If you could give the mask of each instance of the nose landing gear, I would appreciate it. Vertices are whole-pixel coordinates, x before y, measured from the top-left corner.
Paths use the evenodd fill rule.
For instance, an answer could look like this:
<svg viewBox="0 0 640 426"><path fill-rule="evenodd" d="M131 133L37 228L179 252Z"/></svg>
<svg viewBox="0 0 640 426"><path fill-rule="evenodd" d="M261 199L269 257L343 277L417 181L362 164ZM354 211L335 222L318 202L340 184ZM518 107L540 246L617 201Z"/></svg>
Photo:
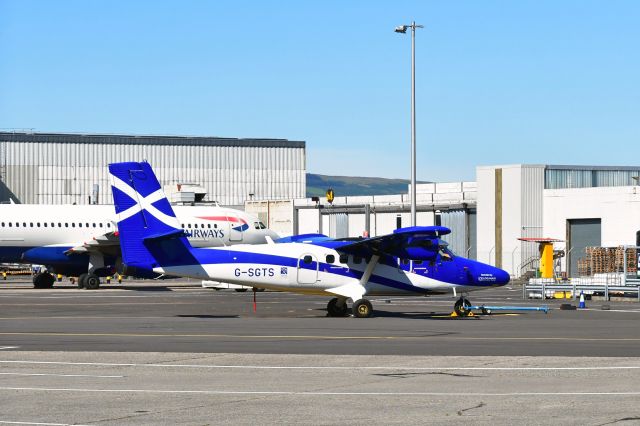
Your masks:
<svg viewBox="0 0 640 426"><path fill-rule="evenodd" d="M471 304L470 302L466 297L462 296L455 302L454 307L454 312L455 312L457 316L464 317L469 316L470 312L471 314L471 308L470 310Z"/></svg>

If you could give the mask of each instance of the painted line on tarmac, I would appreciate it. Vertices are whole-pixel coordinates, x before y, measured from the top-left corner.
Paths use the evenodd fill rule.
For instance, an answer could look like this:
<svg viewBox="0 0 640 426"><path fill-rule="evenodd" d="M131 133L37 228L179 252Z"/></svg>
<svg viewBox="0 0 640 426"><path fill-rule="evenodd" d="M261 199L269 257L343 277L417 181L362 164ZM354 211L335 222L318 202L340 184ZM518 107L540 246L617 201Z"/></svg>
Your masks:
<svg viewBox="0 0 640 426"><path fill-rule="evenodd" d="M118 367L184 368L191 369L201 368L204 369L232 369L297 370L396 370L443 371L596 371L600 370L604 371L617 370L640 370L640 365L607 366L589 367L427 367L405 366L276 366L254 365L225 365L195 364L125 363L85 362L47 361L13 360L0 360L0 364L58 365L65 366L95 366Z"/></svg>
<svg viewBox="0 0 640 426"><path fill-rule="evenodd" d="M18 348L20 347L18 346L2 346L1 348L0 346L0 350L19 349Z"/></svg>
<svg viewBox="0 0 640 426"><path fill-rule="evenodd" d="M601 342L631 342L640 341L640 338L591 338L567 337L459 337L436 335L402 336L338 336L334 335L330 336L324 335L243 335L221 334L186 334L168 333L162 334L158 333L154 334L144 333L80 333L58 332L0 332L0 335L9 336L57 336L80 337L141 337L160 338L164 337L175 338L222 338L245 339L290 339L313 340L405 340L432 339L452 341L553 341L590 342L594 341Z"/></svg>
<svg viewBox="0 0 640 426"><path fill-rule="evenodd" d="M73 374L65 374L43 373L22 373L6 372L2 372L0 375L7 376L42 376L65 377L79 377L102 378L125 378L121 375L95 375Z"/></svg>
<svg viewBox="0 0 640 426"><path fill-rule="evenodd" d="M25 425L33 425L54 426L72 426L72 424L63 423L58 423L36 422L13 421L0 420L0 424L4 424ZM73 424L75 426L89 426L87 425L83 425L76 423Z"/></svg>
<svg viewBox="0 0 640 426"><path fill-rule="evenodd" d="M469 397L486 396L484 397L536 396L640 396L640 391L636 392L507 392L503 393L473 392L331 392L309 391L239 391L217 390L163 390L141 389L99 389L77 388L49 388L27 387L0 387L0 390L11 391L73 392L116 393L172 394L230 395L275 395L298 396L431 396L444 397L448 396Z"/></svg>

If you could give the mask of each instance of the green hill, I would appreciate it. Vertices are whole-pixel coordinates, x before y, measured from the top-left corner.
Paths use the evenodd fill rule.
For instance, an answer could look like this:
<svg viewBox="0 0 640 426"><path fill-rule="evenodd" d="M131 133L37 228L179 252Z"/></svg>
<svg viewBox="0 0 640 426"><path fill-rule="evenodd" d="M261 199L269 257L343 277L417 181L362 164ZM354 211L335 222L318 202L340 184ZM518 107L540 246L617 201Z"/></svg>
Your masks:
<svg viewBox="0 0 640 426"><path fill-rule="evenodd" d="M308 173L306 174L307 183L307 197L318 196L324 196L328 188L332 188L336 196L382 195L407 193L408 189L409 180L405 179L395 179L367 177L332 176Z"/></svg>

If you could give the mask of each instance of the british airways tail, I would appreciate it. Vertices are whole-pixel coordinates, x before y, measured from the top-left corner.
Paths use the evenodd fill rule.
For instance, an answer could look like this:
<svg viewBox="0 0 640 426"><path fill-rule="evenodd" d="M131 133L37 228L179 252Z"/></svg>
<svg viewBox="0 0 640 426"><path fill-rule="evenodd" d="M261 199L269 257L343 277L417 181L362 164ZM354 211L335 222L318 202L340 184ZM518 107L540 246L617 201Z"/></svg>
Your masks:
<svg viewBox="0 0 640 426"><path fill-rule="evenodd" d="M128 269L131 273L136 269L150 270L190 258L191 247L185 236L180 224L155 175L147 162L110 163L109 168L112 184L112 190L118 222L118 226L125 275Z"/></svg>

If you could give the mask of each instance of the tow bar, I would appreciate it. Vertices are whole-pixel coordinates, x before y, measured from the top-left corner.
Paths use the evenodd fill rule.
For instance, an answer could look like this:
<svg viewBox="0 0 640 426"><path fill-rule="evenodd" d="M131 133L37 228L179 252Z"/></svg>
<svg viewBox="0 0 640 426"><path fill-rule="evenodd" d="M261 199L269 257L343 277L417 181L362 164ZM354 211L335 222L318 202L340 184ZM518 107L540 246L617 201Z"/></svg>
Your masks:
<svg viewBox="0 0 640 426"><path fill-rule="evenodd" d="M480 310L483 314L488 315L493 311L541 311L547 314L549 310L548 306L531 307L515 306L488 306L483 305L479 306L468 306L467 309L470 310Z"/></svg>

